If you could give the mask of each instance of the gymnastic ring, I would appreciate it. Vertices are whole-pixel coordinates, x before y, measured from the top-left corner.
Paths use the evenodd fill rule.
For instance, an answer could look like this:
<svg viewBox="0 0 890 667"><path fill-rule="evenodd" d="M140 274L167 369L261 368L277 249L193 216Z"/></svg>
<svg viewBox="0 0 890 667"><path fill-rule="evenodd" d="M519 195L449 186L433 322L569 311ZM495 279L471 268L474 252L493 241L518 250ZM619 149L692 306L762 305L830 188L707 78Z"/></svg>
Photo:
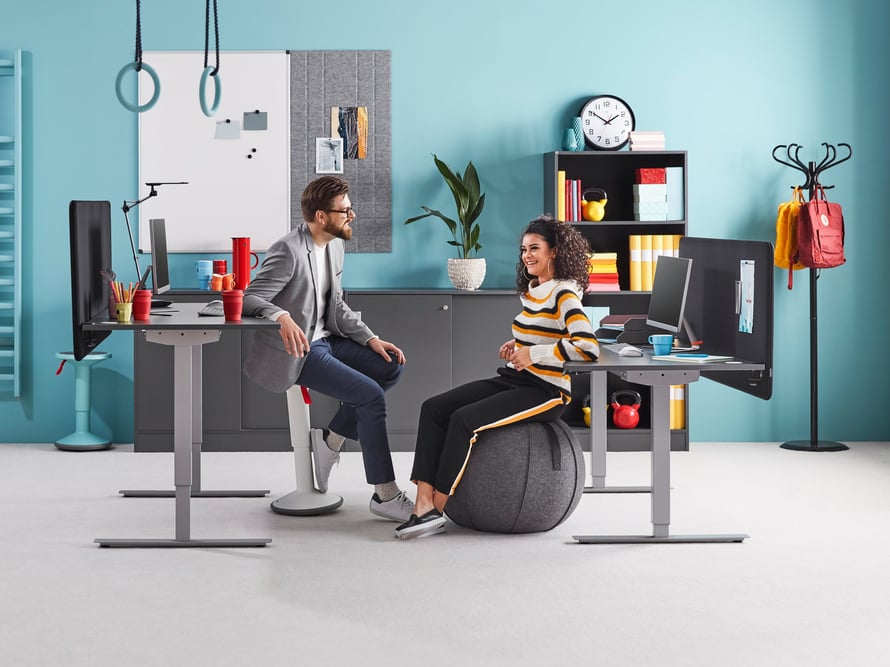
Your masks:
<svg viewBox="0 0 890 667"><path fill-rule="evenodd" d="M212 107L208 110L206 102L206 84L208 76L213 72L215 68L208 66L203 70L199 86L199 98L201 109L205 116L210 117L216 113L220 101L221 91L221 81L218 73L212 76L215 86L215 92Z"/></svg>
<svg viewBox="0 0 890 667"><path fill-rule="evenodd" d="M124 107L130 111L139 113L151 109L155 104L159 98L161 87L159 78L156 72L151 66L144 62L141 63L141 69L145 71L150 77L154 86L154 93L148 102L143 105L133 104L129 102L124 98L121 87L124 75L131 69L137 70L137 62L129 62L120 71L117 76L115 89L118 100Z"/></svg>

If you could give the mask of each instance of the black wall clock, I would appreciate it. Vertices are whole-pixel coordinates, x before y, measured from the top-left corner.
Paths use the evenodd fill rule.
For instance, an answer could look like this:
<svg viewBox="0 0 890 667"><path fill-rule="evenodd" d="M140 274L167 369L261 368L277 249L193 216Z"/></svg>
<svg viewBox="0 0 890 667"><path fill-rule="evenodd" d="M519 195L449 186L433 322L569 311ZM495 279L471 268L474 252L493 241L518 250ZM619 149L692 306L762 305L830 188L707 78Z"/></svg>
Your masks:
<svg viewBox="0 0 890 667"><path fill-rule="evenodd" d="M619 150L628 144L630 132L635 129L635 119L631 107L622 99L612 95L601 95L590 98L582 107L580 113L584 138L587 145L596 150Z"/></svg>

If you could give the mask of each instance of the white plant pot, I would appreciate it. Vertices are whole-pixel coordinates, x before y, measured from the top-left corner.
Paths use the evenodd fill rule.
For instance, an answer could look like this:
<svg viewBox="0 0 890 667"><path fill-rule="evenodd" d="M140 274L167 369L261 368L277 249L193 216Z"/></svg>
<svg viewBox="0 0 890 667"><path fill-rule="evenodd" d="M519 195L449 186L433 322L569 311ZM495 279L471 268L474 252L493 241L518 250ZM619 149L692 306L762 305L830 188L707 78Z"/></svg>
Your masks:
<svg viewBox="0 0 890 667"><path fill-rule="evenodd" d="M448 275L454 287L461 290L474 290L481 286L486 274L486 266L484 258L472 258L468 259L448 258Z"/></svg>

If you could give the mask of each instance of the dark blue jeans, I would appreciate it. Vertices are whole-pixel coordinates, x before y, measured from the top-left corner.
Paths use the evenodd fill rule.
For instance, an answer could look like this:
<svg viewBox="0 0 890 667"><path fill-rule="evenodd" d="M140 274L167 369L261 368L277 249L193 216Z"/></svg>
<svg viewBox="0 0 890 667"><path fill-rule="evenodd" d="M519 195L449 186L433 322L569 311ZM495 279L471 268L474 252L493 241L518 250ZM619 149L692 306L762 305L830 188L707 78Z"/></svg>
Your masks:
<svg viewBox="0 0 890 667"><path fill-rule="evenodd" d="M367 483L380 484L396 480L388 441L384 392L396 384L404 367L394 358L389 362L368 347L361 345L350 339L332 335L313 342L298 378L298 384L341 401L341 405L328 425L331 431L360 442Z"/></svg>

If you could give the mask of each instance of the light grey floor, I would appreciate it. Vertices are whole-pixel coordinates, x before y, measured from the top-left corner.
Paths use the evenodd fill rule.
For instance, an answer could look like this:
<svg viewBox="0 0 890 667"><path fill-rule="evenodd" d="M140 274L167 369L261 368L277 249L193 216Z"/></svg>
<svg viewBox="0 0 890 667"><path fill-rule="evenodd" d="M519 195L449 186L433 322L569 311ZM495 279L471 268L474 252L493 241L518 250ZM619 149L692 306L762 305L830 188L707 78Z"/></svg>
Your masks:
<svg viewBox="0 0 890 667"><path fill-rule="evenodd" d="M359 453L346 453L330 484L346 498L342 509L329 517L295 518L271 513L269 501L293 489L292 455L284 453L205 453L203 488L271 488L272 496L261 499L197 499L192 502L193 537L272 537L271 545L262 549L103 549L92 544L95 537L173 537L173 500L119 498L120 488L166 488L172 485L172 454L134 454L128 445L104 452L66 453L47 445L0 445L0 535L0 664L85 666L126 665L565 665L886 665L890 596L890 443L855 443L844 453L792 453L772 443L694 443L691 452L673 454L672 533L747 532L752 536L744 544L587 546L572 543L573 533L649 532L648 496L585 496L575 514L551 532L524 536L484 535L450 525L447 534L404 544L392 539L392 524L371 517ZM648 482L648 454L609 454L609 484L639 484ZM395 454L399 482L406 483L412 455Z"/></svg>

